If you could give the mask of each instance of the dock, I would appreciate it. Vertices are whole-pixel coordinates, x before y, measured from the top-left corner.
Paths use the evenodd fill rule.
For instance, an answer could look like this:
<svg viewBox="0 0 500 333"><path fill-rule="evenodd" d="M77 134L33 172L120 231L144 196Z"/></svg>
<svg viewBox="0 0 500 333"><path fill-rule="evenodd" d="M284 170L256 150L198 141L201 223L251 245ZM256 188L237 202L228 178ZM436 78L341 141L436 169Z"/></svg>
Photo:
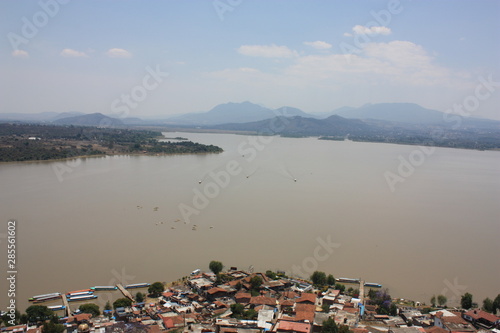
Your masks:
<svg viewBox="0 0 500 333"><path fill-rule="evenodd" d="M71 311L69 305L69 303L65 294L60 295L62 296L63 305L65 306L65 313L67 317L71 316Z"/></svg>
<svg viewBox="0 0 500 333"><path fill-rule="evenodd" d="M360 279L359 296L361 303L362 304L364 304L364 299L365 293L364 295L365 289L364 283L365 285L365 283L366 282Z"/></svg>
<svg viewBox="0 0 500 333"><path fill-rule="evenodd" d="M129 299L133 302L135 301L131 293L124 288L122 284L117 284L116 286L122 293L125 297Z"/></svg>

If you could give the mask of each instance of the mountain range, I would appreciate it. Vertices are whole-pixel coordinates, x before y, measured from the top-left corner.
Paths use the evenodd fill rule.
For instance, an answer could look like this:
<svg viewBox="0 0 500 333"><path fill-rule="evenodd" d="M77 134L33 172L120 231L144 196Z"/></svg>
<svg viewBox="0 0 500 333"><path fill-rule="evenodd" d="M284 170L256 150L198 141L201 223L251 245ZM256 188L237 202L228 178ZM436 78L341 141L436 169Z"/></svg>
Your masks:
<svg viewBox="0 0 500 333"><path fill-rule="evenodd" d="M283 107L272 109L249 102L219 104L207 112L192 113L171 117L160 117L147 119L133 118L118 118L100 113L86 114L75 112L67 112L63 113L47 112L32 114L24 114L8 113L0 114L0 121L41 122L65 125L96 126L110 125L115 126L133 126L142 125L165 126L197 127L236 130L249 130L260 131L265 130L266 124L258 122L277 117L295 118L293 122L297 132L304 133L313 133L312 127L322 133L328 128L336 128L341 127L367 131L370 126L387 127L403 127L436 126L450 128L459 124L461 128L479 128L493 130L500 130L500 121L475 118L464 118L457 115L448 115L437 110L427 109L412 103L391 103L367 104L357 108L351 107L342 107L324 114L310 114L293 107ZM349 126L347 120L363 120L363 122L351 122Z"/></svg>

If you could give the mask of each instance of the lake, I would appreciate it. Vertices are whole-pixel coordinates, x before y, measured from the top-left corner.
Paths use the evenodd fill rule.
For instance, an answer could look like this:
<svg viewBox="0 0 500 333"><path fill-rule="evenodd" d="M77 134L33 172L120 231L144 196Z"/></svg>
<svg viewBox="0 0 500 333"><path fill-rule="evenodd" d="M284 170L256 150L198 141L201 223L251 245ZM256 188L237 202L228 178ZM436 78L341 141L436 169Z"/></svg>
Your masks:
<svg viewBox="0 0 500 333"><path fill-rule="evenodd" d="M457 304L461 294L469 292L480 305L485 297L493 298L499 293L500 213L500 152L437 148L422 149L416 146L319 140L315 138L289 138L197 133L164 133L169 137L182 136L196 142L218 145L225 150L222 154L159 156L117 156L50 162L0 164L0 213L2 224L0 238L2 254L7 252L6 232L8 219L17 219L17 304L22 310L28 306L27 298L33 295L82 289L97 285L162 281L172 281L187 275L196 268L207 270L210 260L220 260L228 267L281 270L306 277L317 269L338 277L358 278L383 284L392 295L428 303L433 293L446 295L449 305ZM108 292L94 302L102 307L107 299L115 299L120 294ZM8 283L2 278L0 285L3 295ZM7 297L1 296L2 308L7 305Z"/></svg>

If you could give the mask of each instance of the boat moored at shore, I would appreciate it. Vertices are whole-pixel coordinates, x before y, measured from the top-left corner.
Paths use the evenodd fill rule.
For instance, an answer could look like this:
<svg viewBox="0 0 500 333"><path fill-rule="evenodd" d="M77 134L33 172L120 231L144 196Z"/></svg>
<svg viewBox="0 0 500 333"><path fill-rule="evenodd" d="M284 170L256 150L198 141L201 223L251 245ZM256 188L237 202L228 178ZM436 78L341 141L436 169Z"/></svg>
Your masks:
<svg viewBox="0 0 500 333"><path fill-rule="evenodd" d="M136 283L138 284L133 284L125 285L124 287L125 289L129 289L140 288L148 287L151 285L148 283Z"/></svg>

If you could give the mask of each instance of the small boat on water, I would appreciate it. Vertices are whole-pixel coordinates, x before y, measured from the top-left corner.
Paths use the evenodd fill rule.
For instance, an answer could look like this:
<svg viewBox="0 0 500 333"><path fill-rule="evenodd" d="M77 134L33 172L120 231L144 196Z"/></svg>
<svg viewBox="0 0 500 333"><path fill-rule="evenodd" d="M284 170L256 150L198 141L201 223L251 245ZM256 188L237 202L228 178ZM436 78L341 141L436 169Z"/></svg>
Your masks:
<svg viewBox="0 0 500 333"><path fill-rule="evenodd" d="M52 295L54 296L49 296L37 298L31 298L28 300L34 303L40 303L56 299L63 297L60 295Z"/></svg>
<svg viewBox="0 0 500 333"><path fill-rule="evenodd" d="M115 286L97 286L90 288L95 291L102 291L115 290L118 288Z"/></svg>
<svg viewBox="0 0 500 333"><path fill-rule="evenodd" d="M87 291L83 292L69 293L65 296L68 298L70 298L80 296L89 295L93 295L93 292L95 291Z"/></svg>
<svg viewBox="0 0 500 333"><path fill-rule="evenodd" d="M84 292L89 292L93 290L90 289L84 289L80 290L72 291L66 293L67 295L72 294L74 294Z"/></svg>
<svg viewBox="0 0 500 333"><path fill-rule="evenodd" d="M368 282L364 284L364 286L369 287L377 288L381 288L382 286L381 284L375 283L370 283Z"/></svg>
<svg viewBox="0 0 500 333"><path fill-rule="evenodd" d="M39 299L44 299L50 297L59 297L62 295L59 293L50 293L48 294L39 295L33 296L33 297L29 299L29 301L33 301Z"/></svg>
<svg viewBox="0 0 500 333"><path fill-rule="evenodd" d="M359 283L360 281L359 279L343 278L339 278L335 280L337 280L337 282L348 283Z"/></svg>
<svg viewBox="0 0 500 333"><path fill-rule="evenodd" d="M82 295L68 298L68 302L77 301L88 300L97 298L97 296L92 294L90 295Z"/></svg>
<svg viewBox="0 0 500 333"><path fill-rule="evenodd" d="M148 283L138 283L136 284L130 284L123 287L126 289L141 288L148 287L151 285Z"/></svg>
<svg viewBox="0 0 500 333"><path fill-rule="evenodd" d="M52 306L50 306L46 307L53 311L64 310L66 307L63 305L56 305Z"/></svg>

